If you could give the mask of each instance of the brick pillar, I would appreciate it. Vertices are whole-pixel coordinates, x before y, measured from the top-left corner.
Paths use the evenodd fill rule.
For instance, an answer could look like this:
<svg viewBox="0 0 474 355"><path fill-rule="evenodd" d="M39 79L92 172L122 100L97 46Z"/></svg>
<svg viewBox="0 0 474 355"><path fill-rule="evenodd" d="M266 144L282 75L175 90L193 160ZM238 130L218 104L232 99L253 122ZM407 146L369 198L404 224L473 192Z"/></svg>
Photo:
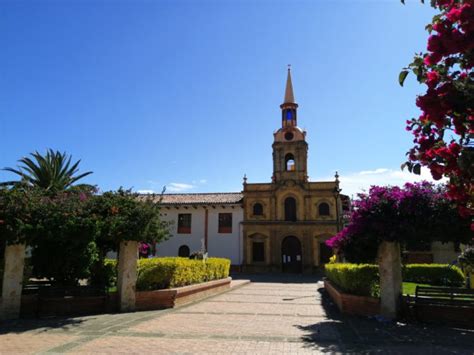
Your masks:
<svg viewBox="0 0 474 355"><path fill-rule="evenodd" d="M119 304L119 310L122 312L129 312L135 310L135 293L136 289L137 273L138 246L138 242L134 241L122 241L120 244L118 267L118 276L117 285Z"/></svg>
<svg viewBox="0 0 474 355"><path fill-rule="evenodd" d="M398 242L382 242L378 250L378 257L380 280L381 306L381 314L387 318L391 319L395 319L398 314L400 306L400 300L402 289L401 257L400 252L400 246Z"/></svg>
<svg viewBox="0 0 474 355"><path fill-rule="evenodd" d="M0 305L0 319L4 320L9 319L15 319L19 318L20 314L22 287L24 269L25 249L25 244L15 244L13 245L7 245L5 249L5 260L2 289L2 297Z"/></svg>

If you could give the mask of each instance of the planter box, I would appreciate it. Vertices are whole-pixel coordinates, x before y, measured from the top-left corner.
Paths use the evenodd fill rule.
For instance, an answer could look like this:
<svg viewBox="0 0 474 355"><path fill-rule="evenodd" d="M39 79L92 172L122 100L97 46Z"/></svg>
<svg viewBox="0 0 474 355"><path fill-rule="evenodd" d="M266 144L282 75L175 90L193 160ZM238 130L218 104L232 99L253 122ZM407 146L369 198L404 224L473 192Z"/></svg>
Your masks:
<svg viewBox="0 0 474 355"><path fill-rule="evenodd" d="M107 313L113 313L118 311L118 296L116 291L105 296L95 297L52 297L39 299L37 294L29 295L22 295L21 308L21 317L27 318L36 317L69 316L74 316ZM232 278L228 278L177 288L152 291L142 291L136 292L136 310L153 310L177 307L186 304L229 290Z"/></svg>
<svg viewBox="0 0 474 355"><path fill-rule="evenodd" d="M228 290L232 279L229 277L224 279L210 281L204 283L169 289L149 291L140 291L136 292L136 310L153 310L178 307L222 292Z"/></svg>
<svg viewBox="0 0 474 355"><path fill-rule="evenodd" d="M328 280L326 279L324 283L325 288L328 293L341 312L342 313L351 315L368 316L372 316L380 314L380 299L372 297L355 295L344 293Z"/></svg>

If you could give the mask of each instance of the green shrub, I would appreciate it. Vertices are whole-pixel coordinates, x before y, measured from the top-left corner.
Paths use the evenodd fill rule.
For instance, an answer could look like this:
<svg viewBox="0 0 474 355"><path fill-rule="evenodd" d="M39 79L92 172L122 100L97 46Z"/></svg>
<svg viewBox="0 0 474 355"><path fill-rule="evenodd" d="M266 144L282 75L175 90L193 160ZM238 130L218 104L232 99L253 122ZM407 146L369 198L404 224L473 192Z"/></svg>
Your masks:
<svg viewBox="0 0 474 355"><path fill-rule="evenodd" d="M104 270L103 268L105 279L105 284L107 287L111 287L116 286L117 282L117 260L115 259L107 259L107 257L104 261Z"/></svg>
<svg viewBox="0 0 474 355"><path fill-rule="evenodd" d="M403 276L403 281L440 286L463 286L465 281L465 277L460 268L446 264L409 264L404 266L402 270Z"/></svg>
<svg viewBox="0 0 474 355"><path fill-rule="evenodd" d="M380 282L379 279L378 266L369 264L335 263L325 265L325 271L327 278L339 287L342 291L353 294L378 297L380 292L379 287ZM456 287L463 286L465 278L462 272L458 267L445 264L409 264L402 267L402 277L404 282L409 282L439 286L452 286Z"/></svg>
<svg viewBox="0 0 474 355"><path fill-rule="evenodd" d="M138 269L137 290L152 290L179 287L228 277L230 266L230 260L219 258L210 258L205 261L201 260L192 260L187 258L173 257L160 258L140 259L138 262Z"/></svg>
<svg viewBox="0 0 474 355"><path fill-rule="evenodd" d="M353 294L365 296L372 296L377 297L379 294L379 281L378 266L369 264L334 263L334 264L325 264L325 273L328 279L337 285L342 291Z"/></svg>

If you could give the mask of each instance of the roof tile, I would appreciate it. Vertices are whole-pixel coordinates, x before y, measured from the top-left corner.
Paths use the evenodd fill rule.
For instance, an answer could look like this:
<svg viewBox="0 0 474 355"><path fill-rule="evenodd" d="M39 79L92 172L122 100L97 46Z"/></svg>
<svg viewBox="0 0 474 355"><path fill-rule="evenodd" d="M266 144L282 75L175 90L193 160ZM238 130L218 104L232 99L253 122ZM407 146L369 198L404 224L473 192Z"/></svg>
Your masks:
<svg viewBox="0 0 474 355"><path fill-rule="evenodd" d="M156 195L156 200L162 199L160 204L165 205L181 205L204 204L237 204L241 202L243 198L243 193L185 193L183 194L170 194Z"/></svg>

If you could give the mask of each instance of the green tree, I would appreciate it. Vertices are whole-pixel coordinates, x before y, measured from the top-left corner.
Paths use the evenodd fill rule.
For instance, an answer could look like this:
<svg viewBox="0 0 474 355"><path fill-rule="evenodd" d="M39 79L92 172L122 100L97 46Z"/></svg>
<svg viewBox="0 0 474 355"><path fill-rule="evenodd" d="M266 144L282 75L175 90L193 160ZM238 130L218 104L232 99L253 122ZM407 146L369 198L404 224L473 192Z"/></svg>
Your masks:
<svg viewBox="0 0 474 355"><path fill-rule="evenodd" d="M17 161L22 164L16 168L7 167L2 170L11 172L19 176L21 180L15 181L9 181L1 183L0 186L14 186L37 187L54 193L72 188L75 183L86 176L92 174L92 170L78 175L80 159L72 164L72 156L48 148L46 155L43 155L37 152L30 154L32 158L24 157ZM74 187L86 187L90 189L91 185L79 185Z"/></svg>
<svg viewBox="0 0 474 355"><path fill-rule="evenodd" d="M117 191L106 192L100 195L92 196L89 202L89 213L96 218L97 233L96 238L96 243L98 250L98 259L94 267L91 283L100 285L107 282L106 268L104 266L104 262L105 256L108 251L118 250L120 242L129 240L149 243L153 244L169 238L170 234L169 229L170 222L162 221L160 217L159 195L147 195L145 196L133 193L129 190L120 189Z"/></svg>

